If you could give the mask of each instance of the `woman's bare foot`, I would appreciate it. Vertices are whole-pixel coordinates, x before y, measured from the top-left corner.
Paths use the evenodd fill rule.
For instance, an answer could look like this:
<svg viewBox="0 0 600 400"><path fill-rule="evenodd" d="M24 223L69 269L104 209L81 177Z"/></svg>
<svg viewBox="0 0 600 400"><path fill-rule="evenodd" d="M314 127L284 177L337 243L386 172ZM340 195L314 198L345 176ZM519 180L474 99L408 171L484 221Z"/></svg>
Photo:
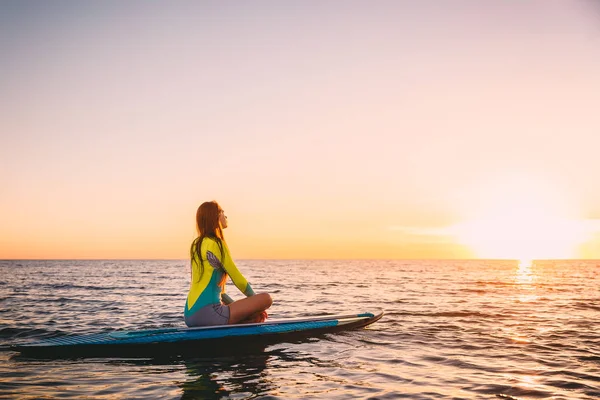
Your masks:
<svg viewBox="0 0 600 400"><path fill-rule="evenodd" d="M263 312L257 313L244 320L239 322L240 324L253 323L260 323L265 322L268 317L268 315L266 311L261 311Z"/></svg>

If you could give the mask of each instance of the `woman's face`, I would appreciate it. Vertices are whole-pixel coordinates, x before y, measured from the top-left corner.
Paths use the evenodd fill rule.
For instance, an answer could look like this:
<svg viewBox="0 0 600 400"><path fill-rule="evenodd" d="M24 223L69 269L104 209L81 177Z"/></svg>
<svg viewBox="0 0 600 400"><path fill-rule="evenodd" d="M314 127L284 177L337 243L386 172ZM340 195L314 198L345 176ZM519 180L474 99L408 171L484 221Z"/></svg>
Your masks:
<svg viewBox="0 0 600 400"><path fill-rule="evenodd" d="M219 213L219 222L221 226L221 229L223 229L227 228L227 218L223 210L222 209Z"/></svg>

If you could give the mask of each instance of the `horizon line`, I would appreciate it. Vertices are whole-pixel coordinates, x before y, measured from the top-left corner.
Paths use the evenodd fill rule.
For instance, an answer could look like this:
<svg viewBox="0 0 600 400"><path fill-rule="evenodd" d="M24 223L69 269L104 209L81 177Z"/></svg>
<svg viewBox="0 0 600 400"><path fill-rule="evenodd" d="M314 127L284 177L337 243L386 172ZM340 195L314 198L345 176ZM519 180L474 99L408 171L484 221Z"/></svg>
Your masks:
<svg viewBox="0 0 600 400"><path fill-rule="evenodd" d="M523 261L523 259L517 258L238 258L237 261L354 261L358 260L371 261ZM188 258L0 258L0 262L3 261L188 261ZM600 261L600 259L592 258L541 258L539 259L526 259L531 262L538 261Z"/></svg>

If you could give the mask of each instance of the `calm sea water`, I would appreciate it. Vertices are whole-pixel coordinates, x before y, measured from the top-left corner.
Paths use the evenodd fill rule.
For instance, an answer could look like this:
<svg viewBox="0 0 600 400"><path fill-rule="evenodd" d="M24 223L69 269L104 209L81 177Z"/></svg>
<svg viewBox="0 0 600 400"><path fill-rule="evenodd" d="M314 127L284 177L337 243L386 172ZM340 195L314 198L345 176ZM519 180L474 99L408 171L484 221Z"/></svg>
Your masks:
<svg viewBox="0 0 600 400"><path fill-rule="evenodd" d="M270 314L273 318L382 310L387 313L379 322L366 329L292 343L283 343L267 347L264 351L236 356L204 357L200 354L164 360L103 358L50 360L27 359L5 348L12 343L74 333L94 333L112 330L183 326L182 311L187 291L189 275L187 261L0 261L0 398L72 398L117 399L258 398L287 399L292 398L453 399L591 399L600 397L600 261L545 261L529 265L506 261L240 261L238 265L257 291L269 291L275 300ZM230 282L227 291L237 298L241 297Z"/></svg>

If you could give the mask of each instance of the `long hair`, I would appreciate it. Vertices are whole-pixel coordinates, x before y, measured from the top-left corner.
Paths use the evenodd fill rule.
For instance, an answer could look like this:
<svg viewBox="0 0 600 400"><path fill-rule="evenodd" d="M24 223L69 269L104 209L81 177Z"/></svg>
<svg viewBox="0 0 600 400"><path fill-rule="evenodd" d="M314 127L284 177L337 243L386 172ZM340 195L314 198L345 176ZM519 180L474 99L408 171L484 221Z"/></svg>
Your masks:
<svg viewBox="0 0 600 400"><path fill-rule="evenodd" d="M200 279L204 271L203 261L201 251L201 245L204 238L209 238L213 239L217 242L221 255L221 259L223 259L224 253L223 244L224 238L222 229L219 220L219 216L222 210L222 209L216 201L211 201L202 203L197 210L196 217L196 225L198 236L192 243L190 250L190 257L193 265L194 256L197 255L199 260L199 272L198 279Z"/></svg>

